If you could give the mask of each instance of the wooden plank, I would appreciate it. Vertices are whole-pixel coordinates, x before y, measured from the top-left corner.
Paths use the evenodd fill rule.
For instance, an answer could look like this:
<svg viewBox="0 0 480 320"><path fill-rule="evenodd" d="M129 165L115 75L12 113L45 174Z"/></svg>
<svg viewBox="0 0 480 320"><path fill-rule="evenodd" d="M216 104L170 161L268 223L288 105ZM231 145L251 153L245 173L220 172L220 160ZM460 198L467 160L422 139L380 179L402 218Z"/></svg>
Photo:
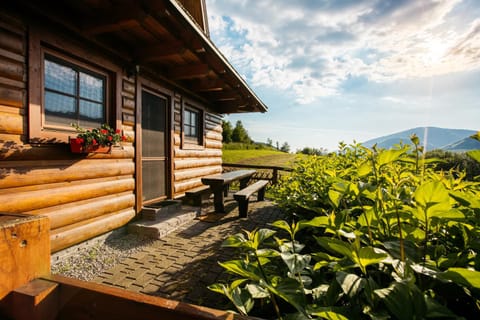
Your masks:
<svg viewBox="0 0 480 320"><path fill-rule="evenodd" d="M217 149L222 149L223 145L221 141L218 141L206 140L205 146L206 148Z"/></svg>
<svg viewBox="0 0 480 320"><path fill-rule="evenodd" d="M197 158L217 157L221 157L222 155L222 150L218 149L213 149L195 150L175 149L175 157L178 158L199 157Z"/></svg>
<svg viewBox="0 0 480 320"><path fill-rule="evenodd" d="M59 205L87 199L134 190L135 182L133 178L129 177L124 177L120 179L97 179L101 181L83 181L50 185L40 185L41 189L36 189L31 187L15 188L0 190L0 211L18 213Z"/></svg>
<svg viewBox="0 0 480 320"><path fill-rule="evenodd" d="M156 296L149 295L91 282L88 282L56 275L52 275L46 279L59 283L61 294L59 302L63 304L59 306L60 312L56 320L72 319L73 316L76 319L114 319L119 320L138 319L140 314L142 320L175 320L179 319L186 320L247 320L251 318L226 311L185 303Z"/></svg>
<svg viewBox="0 0 480 320"><path fill-rule="evenodd" d="M210 67L206 64L194 64L188 65L179 66L172 68L168 71L169 78L176 80L190 79L206 77L210 71Z"/></svg>
<svg viewBox="0 0 480 320"><path fill-rule="evenodd" d="M121 211L112 213L89 219L70 225L58 229L52 230L50 238L51 242L51 252L56 252L89 239L123 226L135 217L135 211L132 209L127 209Z"/></svg>
<svg viewBox="0 0 480 320"><path fill-rule="evenodd" d="M164 41L163 43L151 46L139 48L136 49L134 54L139 61L146 62L150 62L161 61L173 55L183 54L187 50L183 42L179 41Z"/></svg>
<svg viewBox="0 0 480 320"><path fill-rule="evenodd" d="M50 248L49 233L50 227L48 218L44 217L31 217L19 214L0 214L0 232L2 240L0 243L0 264L2 272L0 272L0 300L8 294L12 290L38 277L50 274Z"/></svg>
<svg viewBox="0 0 480 320"><path fill-rule="evenodd" d="M42 215L50 217L51 229L55 229L84 220L111 213L112 212L130 208L133 209L135 202L135 195L130 191L124 193L111 195L78 201L56 206L35 210L25 212L25 214L32 215Z"/></svg>

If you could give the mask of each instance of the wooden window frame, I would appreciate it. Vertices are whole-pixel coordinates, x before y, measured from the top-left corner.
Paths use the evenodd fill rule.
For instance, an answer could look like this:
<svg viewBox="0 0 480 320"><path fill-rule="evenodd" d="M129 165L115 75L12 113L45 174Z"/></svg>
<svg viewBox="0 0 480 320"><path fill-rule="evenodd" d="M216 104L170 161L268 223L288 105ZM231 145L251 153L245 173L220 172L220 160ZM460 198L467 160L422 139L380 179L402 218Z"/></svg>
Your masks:
<svg viewBox="0 0 480 320"><path fill-rule="evenodd" d="M182 99L181 118L181 145L182 149L205 149L205 109L198 105L187 99ZM198 122L197 132L198 130L197 138L186 136L185 131L185 119L184 115L186 110L197 113L198 117Z"/></svg>
<svg viewBox="0 0 480 320"><path fill-rule="evenodd" d="M86 46L79 46L78 42L71 41L69 37L61 34L55 35L38 26L30 29L29 35L28 68L28 130L30 143L67 143L71 137L76 135L76 130L72 127L58 125L46 124L44 108L45 86L45 58L48 56L85 71L100 75L105 77L105 123L115 128L121 128L121 109L116 107L116 102L121 100L121 87L122 69L94 50L89 49L87 40L82 42Z"/></svg>

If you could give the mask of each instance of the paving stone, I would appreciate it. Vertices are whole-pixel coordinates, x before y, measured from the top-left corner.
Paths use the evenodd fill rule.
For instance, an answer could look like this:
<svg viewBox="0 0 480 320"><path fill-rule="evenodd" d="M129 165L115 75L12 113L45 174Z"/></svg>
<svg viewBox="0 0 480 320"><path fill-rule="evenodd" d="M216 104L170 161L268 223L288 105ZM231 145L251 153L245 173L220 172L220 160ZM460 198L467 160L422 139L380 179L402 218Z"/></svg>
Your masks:
<svg viewBox="0 0 480 320"><path fill-rule="evenodd" d="M126 259L112 269L99 275L94 281L126 288L128 290L169 298L174 298L181 301L217 308L225 307L227 300L223 296L209 290L207 286L216 282L225 281L231 278L217 262L231 260L236 255L236 250L221 247L222 242L230 235L255 228L266 227L270 223L283 217L283 213L270 202L251 202L249 217L245 219L238 219L238 210L236 209L223 216L221 220L213 223L194 220L183 225L164 237L154 241ZM234 208L236 203L232 202Z"/></svg>

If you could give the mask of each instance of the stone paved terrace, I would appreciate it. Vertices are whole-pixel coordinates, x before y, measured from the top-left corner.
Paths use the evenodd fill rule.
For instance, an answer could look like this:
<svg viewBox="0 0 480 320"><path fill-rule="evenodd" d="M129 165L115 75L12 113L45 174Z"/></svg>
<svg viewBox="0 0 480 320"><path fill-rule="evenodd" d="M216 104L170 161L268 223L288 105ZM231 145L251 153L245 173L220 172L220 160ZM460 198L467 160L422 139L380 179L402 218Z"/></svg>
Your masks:
<svg viewBox="0 0 480 320"><path fill-rule="evenodd" d="M93 281L138 292L220 309L226 306L227 300L221 295L208 290L207 286L223 279L228 279L228 275L216 262L229 260L234 258L235 250L221 247L222 243L228 236L239 232L243 229L252 230L257 227L262 227L274 221L284 217L283 212L270 201L250 202L248 218L238 218L238 208L235 201L226 201L227 214L222 215L218 221L209 222L200 220L194 220L184 225L180 228L164 237L151 243L122 261L110 270L102 272Z"/></svg>

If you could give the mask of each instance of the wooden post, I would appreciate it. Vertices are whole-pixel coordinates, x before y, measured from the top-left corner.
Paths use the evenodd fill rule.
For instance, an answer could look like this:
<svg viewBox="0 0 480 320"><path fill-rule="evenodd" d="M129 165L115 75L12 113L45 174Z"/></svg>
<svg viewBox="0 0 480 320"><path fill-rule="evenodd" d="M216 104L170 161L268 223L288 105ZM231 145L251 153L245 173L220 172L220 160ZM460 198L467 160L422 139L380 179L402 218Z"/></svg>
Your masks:
<svg viewBox="0 0 480 320"><path fill-rule="evenodd" d="M278 169L276 168L274 168L273 171L272 183L273 185L277 184L278 180Z"/></svg>

